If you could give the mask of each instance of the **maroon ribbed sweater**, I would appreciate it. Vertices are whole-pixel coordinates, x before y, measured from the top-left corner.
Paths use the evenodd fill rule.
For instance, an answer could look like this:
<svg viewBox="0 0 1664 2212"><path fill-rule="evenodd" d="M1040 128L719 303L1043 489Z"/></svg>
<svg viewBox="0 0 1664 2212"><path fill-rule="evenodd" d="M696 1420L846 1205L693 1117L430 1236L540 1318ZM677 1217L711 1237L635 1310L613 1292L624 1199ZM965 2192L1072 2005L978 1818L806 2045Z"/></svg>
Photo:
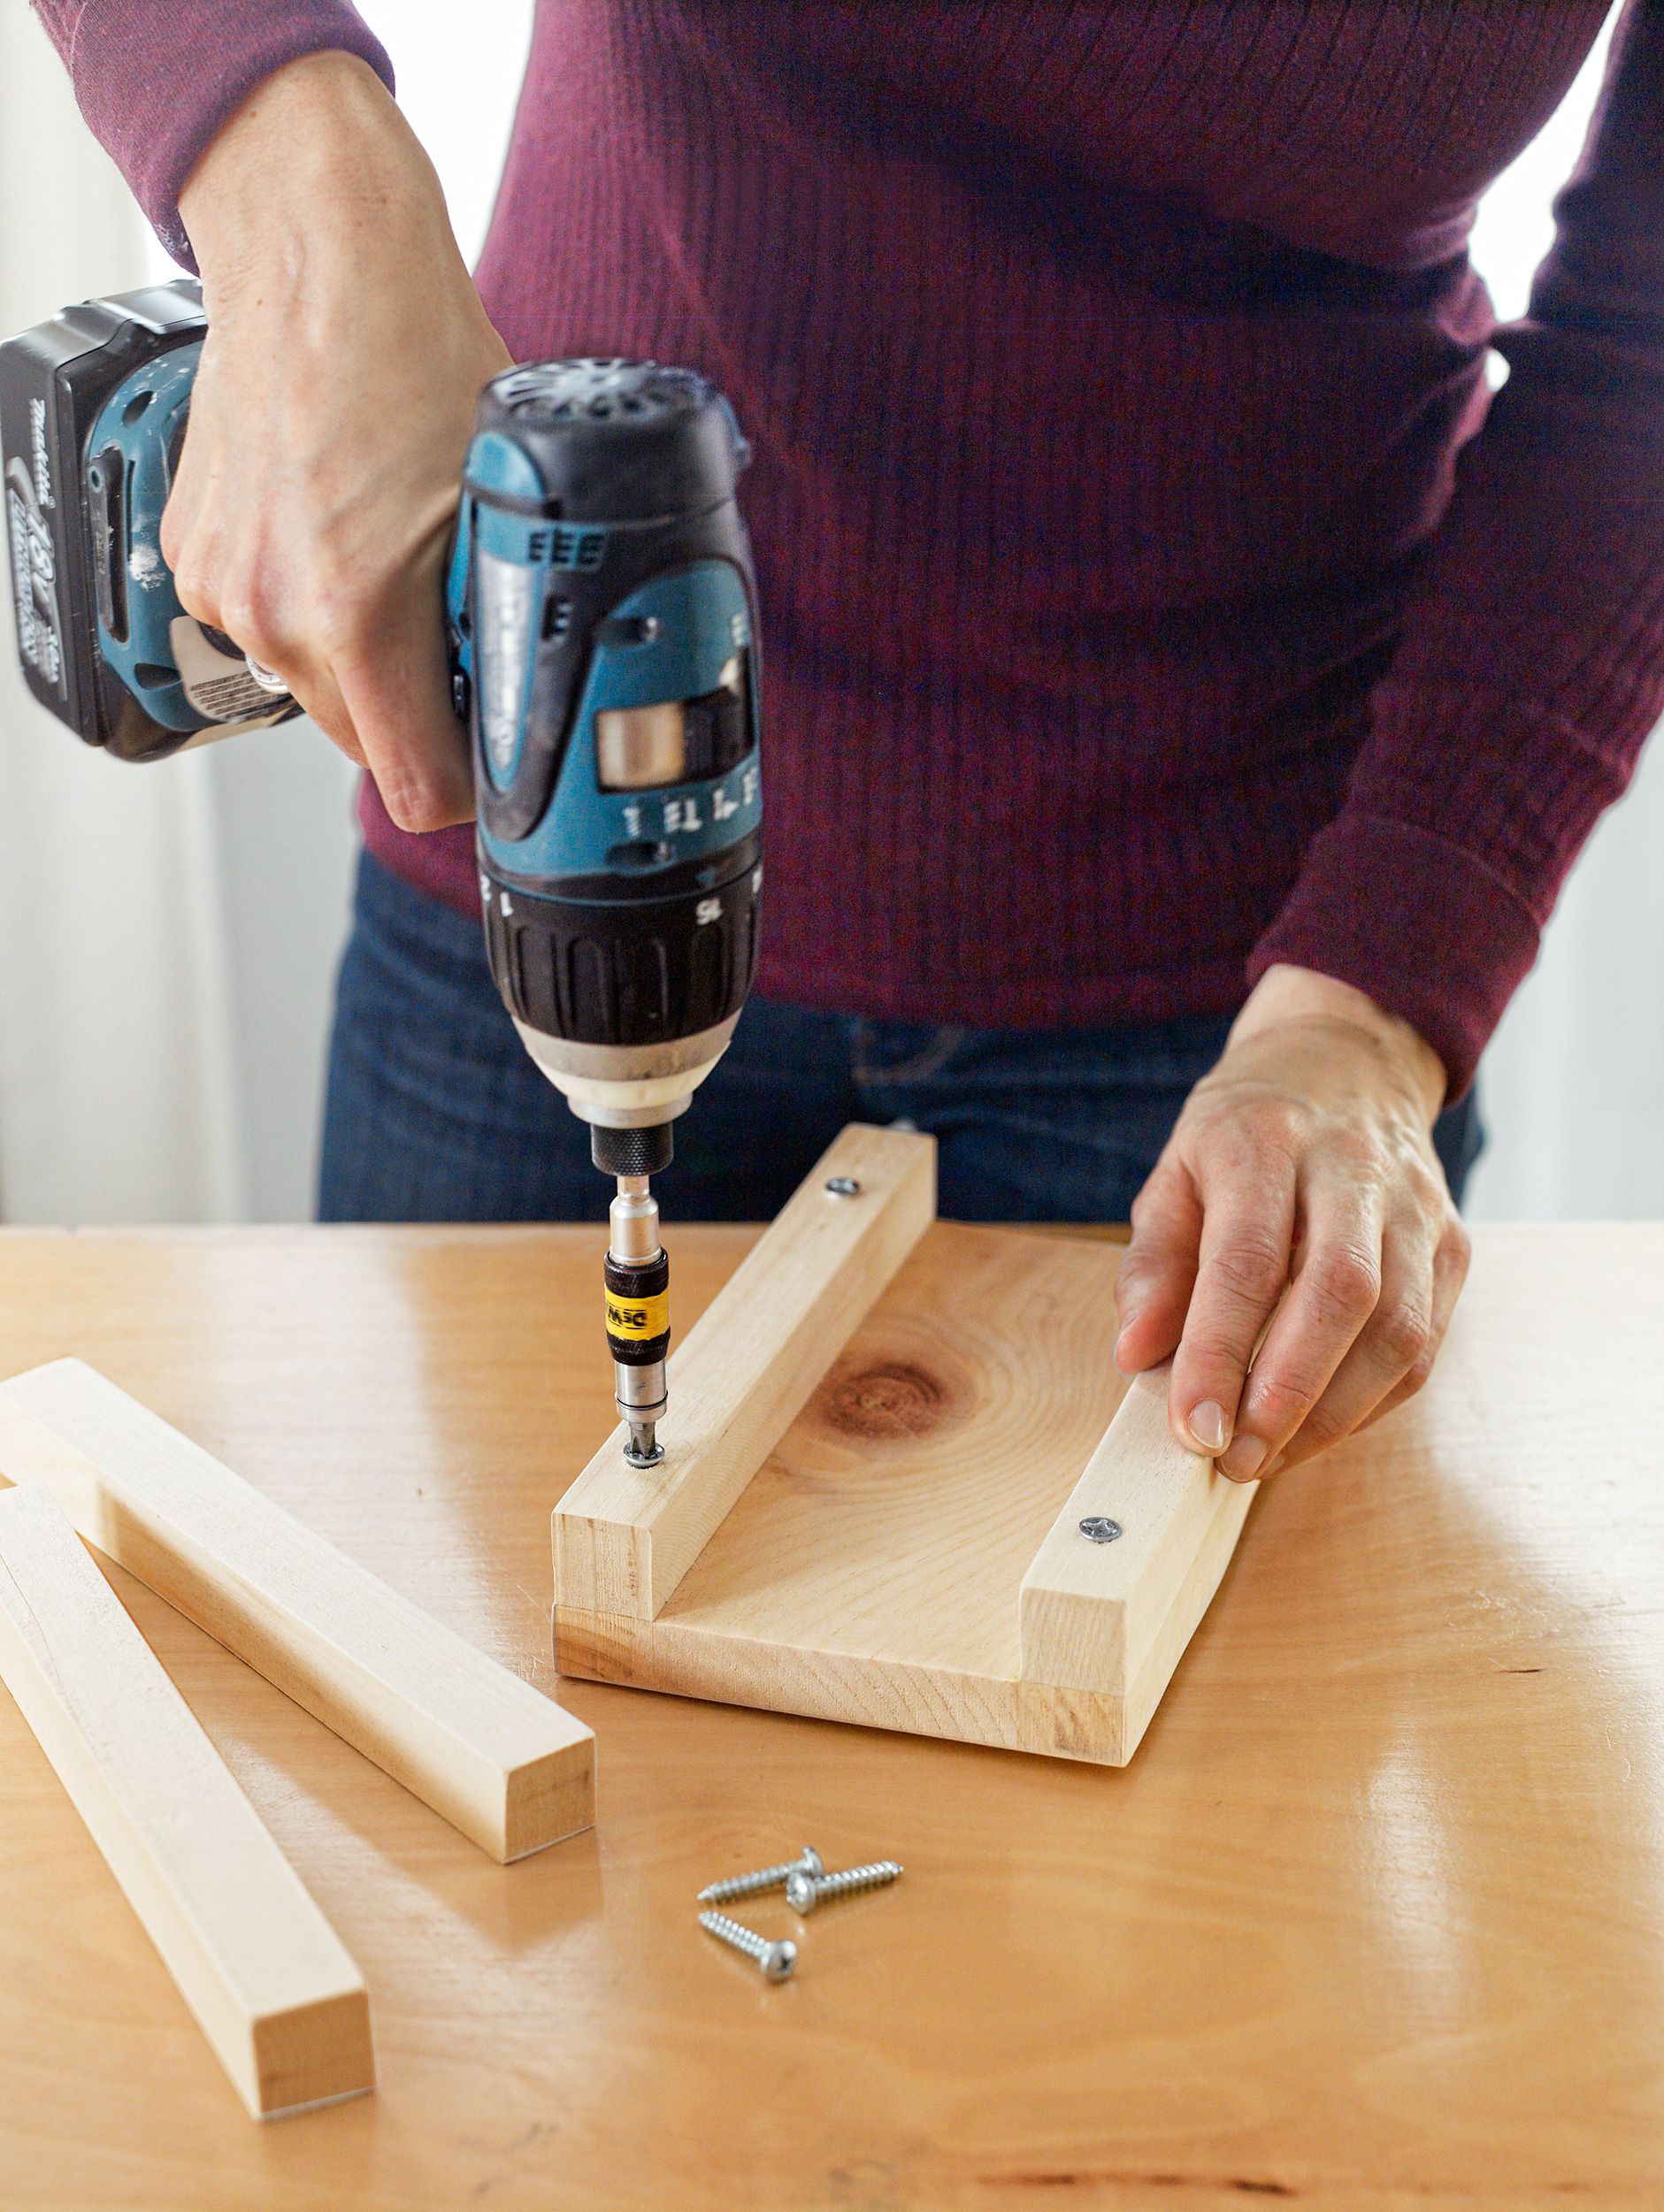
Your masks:
<svg viewBox="0 0 1664 2212"><path fill-rule="evenodd" d="M1195 0L1193 4L864 4L862 0L542 0L502 195L479 274L485 302L516 356L634 352L699 366L728 391L757 450L744 492L757 554L766 662L766 991L820 1007L975 1023L1063 1024L1227 1010L1272 960L1340 976L1417 1024L1464 1087L1587 830L1623 785L1664 700L1664 7L1632 0L1593 137L1523 324L1498 332L1463 248L1475 201L1562 98L1603 18L1605 0ZM144 0L41 0L89 119L179 254L178 189L224 115L271 68L308 48L350 47L389 76L385 55L339 0L175 0L164 33ZM362 811L371 846L402 875L472 913L471 833L403 836L369 790ZM1491 341L1513 371L1481 433L1483 372Z"/></svg>

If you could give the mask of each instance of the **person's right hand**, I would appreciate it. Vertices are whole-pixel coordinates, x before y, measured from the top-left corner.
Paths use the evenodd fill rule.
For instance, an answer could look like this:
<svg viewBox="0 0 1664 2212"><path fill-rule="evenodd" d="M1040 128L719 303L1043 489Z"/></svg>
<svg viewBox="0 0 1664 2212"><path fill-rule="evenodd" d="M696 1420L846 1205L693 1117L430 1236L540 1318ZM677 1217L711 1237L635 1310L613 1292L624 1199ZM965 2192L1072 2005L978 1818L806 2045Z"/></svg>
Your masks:
<svg viewBox="0 0 1664 2212"><path fill-rule="evenodd" d="M510 358L487 319L456 245L433 169L378 77L355 57L320 52L291 64L262 84L217 136L188 180L180 208L202 272L209 325L179 470L162 526L162 545L184 607L278 674L335 744L372 772L391 817L404 829L427 831L473 814L467 744L451 709L443 628L443 570L478 392Z"/></svg>

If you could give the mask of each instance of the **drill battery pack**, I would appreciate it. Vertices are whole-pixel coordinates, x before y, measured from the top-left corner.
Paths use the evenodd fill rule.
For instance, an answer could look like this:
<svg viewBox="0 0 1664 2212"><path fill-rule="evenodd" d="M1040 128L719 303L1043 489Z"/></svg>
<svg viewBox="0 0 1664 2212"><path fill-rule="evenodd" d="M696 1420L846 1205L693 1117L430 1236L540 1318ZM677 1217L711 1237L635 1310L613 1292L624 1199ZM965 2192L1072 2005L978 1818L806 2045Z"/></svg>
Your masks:
<svg viewBox="0 0 1664 2212"><path fill-rule="evenodd" d="M198 286L186 279L77 304L0 347L0 476L4 481L9 572L19 662L34 697L86 742L128 761L152 761L226 728L280 720L297 710L252 680L245 658L226 638L183 613L159 545L160 524L181 444L205 323Z"/></svg>

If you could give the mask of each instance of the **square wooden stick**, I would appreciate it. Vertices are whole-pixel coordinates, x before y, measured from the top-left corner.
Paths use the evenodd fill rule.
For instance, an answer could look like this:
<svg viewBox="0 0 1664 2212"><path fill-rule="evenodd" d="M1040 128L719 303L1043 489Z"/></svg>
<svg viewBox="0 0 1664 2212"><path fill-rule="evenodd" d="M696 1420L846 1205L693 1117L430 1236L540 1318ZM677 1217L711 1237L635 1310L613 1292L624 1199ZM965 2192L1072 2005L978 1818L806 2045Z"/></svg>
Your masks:
<svg viewBox="0 0 1664 2212"><path fill-rule="evenodd" d="M0 1494L0 1673L250 2113L259 2118L371 2089L375 2078L367 1994L360 1973L48 1492L33 1485Z"/></svg>

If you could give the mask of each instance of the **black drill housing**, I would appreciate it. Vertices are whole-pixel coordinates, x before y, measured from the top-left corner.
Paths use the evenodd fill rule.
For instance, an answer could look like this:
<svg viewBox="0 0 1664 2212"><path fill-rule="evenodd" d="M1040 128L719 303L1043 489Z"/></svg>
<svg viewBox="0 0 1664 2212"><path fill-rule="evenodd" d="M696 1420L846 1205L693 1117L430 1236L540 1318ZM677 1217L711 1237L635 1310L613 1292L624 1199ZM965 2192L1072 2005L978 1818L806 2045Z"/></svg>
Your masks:
<svg viewBox="0 0 1664 2212"><path fill-rule="evenodd" d="M58 318L0 346L0 474L4 475L10 556L10 581L19 624L21 667L34 697L84 741L132 762L158 759L182 747L190 736L152 721L98 652L97 532L83 469L87 442L109 394L138 367L174 348L201 341L206 327L199 286L183 279L65 308Z"/></svg>
<svg viewBox="0 0 1664 2212"><path fill-rule="evenodd" d="M713 1030L741 1009L757 961L760 839L749 831L725 848L671 867L650 839L617 846L590 872L529 880L491 846L525 838L544 817L561 773L598 641L605 639L611 614L640 586L714 558L727 562L743 582L750 624L742 728L713 737L710 762L693 774L719 775L753 753L756 743L759 638L750 547L735 494L750 451L725 401L702 376L647 362L596 359L540 364L504 373L484 390L474 433L500 432L526 454L546 490L541 501L517 500L470 481L470 494L584 540L593 557L560 573L561 620L539 639L529 680L525 747L508 789L476 770L482 902L491 969L507 1007L532 1030L587 1045L648 1046ZM482 760L478 683L469 705L476 762Z"/></svg>

